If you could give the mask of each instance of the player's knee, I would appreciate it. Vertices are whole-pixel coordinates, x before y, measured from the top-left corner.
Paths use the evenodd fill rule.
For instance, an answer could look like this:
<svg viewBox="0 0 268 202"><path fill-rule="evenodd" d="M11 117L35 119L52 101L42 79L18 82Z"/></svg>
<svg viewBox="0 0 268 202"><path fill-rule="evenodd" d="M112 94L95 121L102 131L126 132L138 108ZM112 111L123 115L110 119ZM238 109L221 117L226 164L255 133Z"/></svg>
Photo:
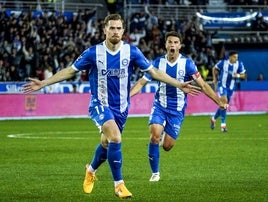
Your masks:
<svg viewBox="0 0 268 202"><path fill-rule="evenodd" d="M171 144L167 144L165 145L164 143L163 147L164 151L170 151L173 147L173 145Z"/></svg>
<svg viewBox="0 0 268 202"><path fill-rule="evenodd" d="M108 149L108 142L101 142L101 144L103 148Z"/></svg>
<svg viewBox="0 0 268 202"><path fill-rule="evenodd" d="M157 144L160 142L160 134L159 136L155 135L151 135L150 140L152 143Z"/></svg>

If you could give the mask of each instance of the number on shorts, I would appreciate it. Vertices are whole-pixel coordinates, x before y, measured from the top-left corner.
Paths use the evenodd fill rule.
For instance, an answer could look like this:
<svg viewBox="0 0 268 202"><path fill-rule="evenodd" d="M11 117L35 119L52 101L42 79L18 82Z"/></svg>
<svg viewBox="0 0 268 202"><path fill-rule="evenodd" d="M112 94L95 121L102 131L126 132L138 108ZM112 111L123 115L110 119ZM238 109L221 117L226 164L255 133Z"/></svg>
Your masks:
<svg viewBox="0 0 268 202"><path fill-rule="evenodd" d="M100 106L95 106L95 107L97 114L101 114L99 113L104 112L104 108L101 104Z"/></svg>

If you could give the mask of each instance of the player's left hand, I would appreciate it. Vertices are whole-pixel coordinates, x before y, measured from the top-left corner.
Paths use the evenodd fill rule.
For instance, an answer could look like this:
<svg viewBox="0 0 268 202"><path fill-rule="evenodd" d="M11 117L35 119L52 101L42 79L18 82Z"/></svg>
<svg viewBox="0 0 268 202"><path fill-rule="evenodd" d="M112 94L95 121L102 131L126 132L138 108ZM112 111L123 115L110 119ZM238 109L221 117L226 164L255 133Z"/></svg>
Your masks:
<svg viewBox="0 0 268 202"><path fill-rule="evenodd" d="M201 88L197 86L196 86L189 84L193 81L186 81L188 82L184 82L180 84L180 88L182 91L191 95L199 95L201 92Z"/></svg>

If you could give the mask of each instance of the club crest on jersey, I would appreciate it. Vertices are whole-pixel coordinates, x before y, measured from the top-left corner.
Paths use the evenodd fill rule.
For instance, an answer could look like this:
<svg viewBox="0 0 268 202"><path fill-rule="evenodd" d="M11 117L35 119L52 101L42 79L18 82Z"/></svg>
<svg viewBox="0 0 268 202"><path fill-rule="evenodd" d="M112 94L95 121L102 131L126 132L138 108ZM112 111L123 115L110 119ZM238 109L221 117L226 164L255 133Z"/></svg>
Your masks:
<svg viewBox="0 0 268 202"><path fill-rule="evenodd" d="M122 66L128 66L129 62L129 60L127 59L123 59L122 62Z"/></svg>
<svg viewBox="0 0 268 202"><path fill-rule="evenodd" d="M179 77L184 77L185 73L183 70L179 70L178 73Z"/></svg>

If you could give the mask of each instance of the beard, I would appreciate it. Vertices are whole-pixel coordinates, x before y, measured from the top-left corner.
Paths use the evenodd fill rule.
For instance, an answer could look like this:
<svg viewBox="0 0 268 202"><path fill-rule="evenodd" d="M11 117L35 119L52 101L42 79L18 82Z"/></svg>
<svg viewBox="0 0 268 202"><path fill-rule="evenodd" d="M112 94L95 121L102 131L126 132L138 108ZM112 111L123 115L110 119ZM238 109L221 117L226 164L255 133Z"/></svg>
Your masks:
<svg viewBox="0 0 268 202"><path fill-rule="evenodd" d="M119 37L111 37L110 39L109 37L109 42L115 45L116 44L120 42L121 40L121 38Z"/></svg>

